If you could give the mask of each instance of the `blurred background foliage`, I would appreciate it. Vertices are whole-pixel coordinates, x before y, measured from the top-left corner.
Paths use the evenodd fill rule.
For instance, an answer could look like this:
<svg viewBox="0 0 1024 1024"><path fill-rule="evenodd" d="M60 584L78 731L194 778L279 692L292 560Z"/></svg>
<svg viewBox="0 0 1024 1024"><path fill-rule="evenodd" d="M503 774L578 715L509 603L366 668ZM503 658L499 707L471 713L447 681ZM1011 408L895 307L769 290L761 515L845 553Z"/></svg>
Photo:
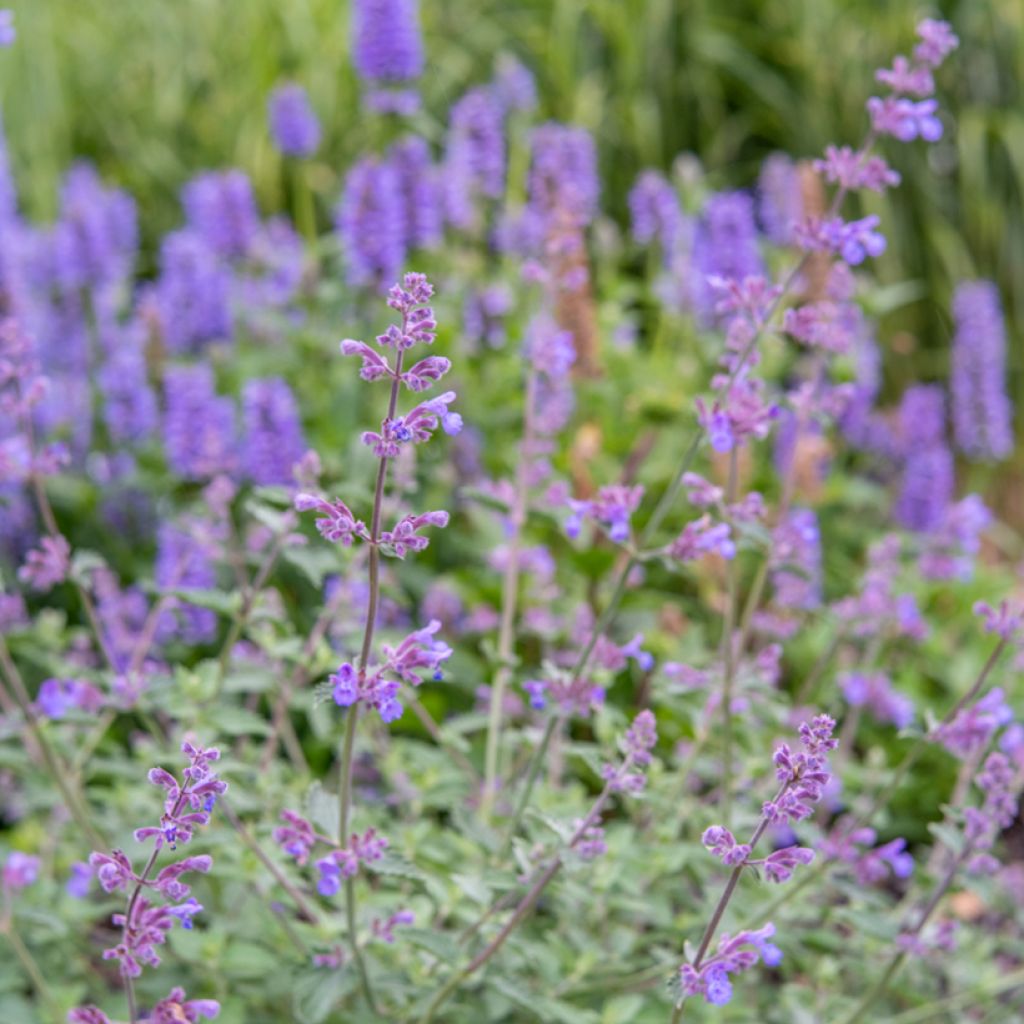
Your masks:
<svg viewBox="0 0 1024 1024"><path fill-rule="evenodd" d="M966 276L992 277L1001 284L1010 324L1011 389L1019 407L1024 406L1024 8L1020 0L962 0L928 8L908 0L475 0L420 0L430 62L423 84L427 108L414 127L440 146L449 105L466 87L486 80L498 53L515 52L538 76L543 114L587 126L598 137L607 213L624 224L626 194L640 168L668 168L679 153L699 153L711 187L751 186L764 155L779 149L810 159L829 141L856 144L865 130L863 99L872 90L871 71L911 45L912 25L925 13L951 19L964 44L939 79L948 132L940 146L886 147L886 154L911 184L870 204L888 226L890 249L877 268L883 282L905 282L882 326L891 346L886 368L893 384L945 377L950 327L948 300L953 282ZM265 128L266 94L282 76L302 81L326 125L326 142L311 175L323 227L328 225L344 169L387 128L362 115L348 51L349 4L338 0L13 0L20 41L0 67L5 122L25 209L36 218L52 216L62 171L76 158L92 158L109 180L129 189L139 199L146 247L151 258L160 234L179 223L178 194L184 181L201 169L238 165L252 176L265 211L284 207L283 175Z"/></svg>

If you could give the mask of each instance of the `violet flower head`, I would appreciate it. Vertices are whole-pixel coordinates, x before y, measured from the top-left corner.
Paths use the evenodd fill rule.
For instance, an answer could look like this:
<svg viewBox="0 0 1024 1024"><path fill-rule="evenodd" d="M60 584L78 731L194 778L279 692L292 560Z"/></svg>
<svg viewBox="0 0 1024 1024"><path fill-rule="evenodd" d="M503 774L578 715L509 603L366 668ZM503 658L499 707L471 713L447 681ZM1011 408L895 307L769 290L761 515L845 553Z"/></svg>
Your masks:
<svg viewBox="0 0 1024 1024"><path fill-rule="evenodd" d="M166 407L163 429L168 462L172 470L184 479L198 481L211 479L218 474L231 471L236 463L235 409L231 398L217 395L212 368L204 364L168 368L164 380Z"/></svg>
<svg viewBox="0 0 1024 1024"><path fill-rule="evenodd" d="M403 234L405 247L409 250L433 250L442 242L445 214L440 171L433 163L428 145L425 140L416 136L410 136L393 143L388 152L388 159L396 174L402 203Z"/></svg>
<svg viewBox="0 0 1024 1024"><path fill-rule="evenodd" d="M35 883L38 877L40 862L39 858L19 851L12 851L8 856L0 874L0 881L6 894L12 894Z"/></svg>
<svg viewBox="0 0 1024 1024"><path fill-rule="evenodd" d="M732 529L728 523L716 521L709 513L697 519L687 523L680 535L673 541L667 550L669 556L683 563L695 561L706 555L715 554L729 561L736 555L736 545L732 535Z"/></svg>
<svg viewBox="0 0 1024 1024"><path fill-rule="evenodd" d="M40 712L47 717L54 720L64 718L69 712L77 710L90 714L94 714L101 709L104 703L104 696L97 687L85 680L79 679L65 679L49 678L41 683L36 699L36 704Z"/></svg>
<svg viewBox="0 0 1024 1024"><path fill-rule="evenodd" d="M321 513L315 524L318 531L325 540L341 543L344 547L350 546L356 538L367 540L370 536L364 522L355 519L347 505L340 499L327 500L314 495L299 492L294 501L294 507L300 512L314 510Z"/></svg>
<svg viewBox="0 0 1024 1024"><path fill-rule="evenodd" d="M65 890L72 898L83 899L87 897L92 884L93 872L91 865L86 862L75 862L71 867L70 874L65 886Z"/></svg>
<svg viewBox="0 0 1024 1024"><path fill-rule="evenodd" d="M417 0L355 0L352 11L353 23L353 58L356 69L361 78L375 87L405 83L418 77L423 71L424 55L419 23Z"/></svg>
<svg viewBox="0 0 1024 1024"><path fill-rule="evenodd" d="M774 531L772 554L772 582L775 592L775 601L781 607L794 609L809 610L820 606L822 599L822 554L820 530L817 517L811 509L793 508Z"/></svg>
<svg viewBox="0 0 1024 1024"><path fill-rule="evenodd" d="M909 878L913 872L914 862L912 855L906 852L907 841L900 837L875 847L877 832L869 827L861 827L851 830L849 819L841 819L822 843L822 854L827 858L847 864L851 867L858 882L863 885L881 885L893 877L899 879Z"/></svg>
<svg viewBox="0 0 1024 1024"><path fill-rule="evenodd" d="M286 83L275 89L268 100L268 115L271 134L278 149L285 156L305 158L314 154L319 146L321 138L321 127L304 88L296 83Z"/></svg>
<svg viewBox="0 0 1024 1024"><path fill-rule="evenodd" d="M17 34L14 25L14 13L9 9L0 9L0 48L9 48L15 42Z"/></svg>
<svg viewBox="0 0 1024 1024"><path fill-rule="evenodd" d="M984 627L986 632L994 633L1007 641L1011 640L1024 625L1024 606L1004 600L994 607L985 601L978 601L973 608L974 613L984 620Z"/></svg>
<svg viewBox="0 0 1024 1024"><path fill-rule="evenodd" d="M207 172L196 177L185 186L182 197L188 223L216 253L228 259L245 257L259 231L260 219L250 179L244 172L234 169L220 172Z"/></svg>
<svg viewBox="0 0 1024 1024"><path fill-rule="evenodd" d="M671 253L682 223L682 211L676 191L669 181L659 172L647 170L640 174L629 194L628 201L631 219L631 230L634 240L640 245L659 244L666 255Z"/></svg>
<svg viewBox="0 0 1024 1024"><path fill-rule="evenodd" d="M406 515L390 530L382 531L379 542L385 552L402 560L410 552L421 552L429 546L429 538L420 534L420 530L430 527L442 528L448 526L449 515L444 509L423 513Z"/></svg>
<svg viewBox="0 0 1024 1024"><path fill-rule="evenodd" d="M139 334L126 333L119 340L118 346L109 353L98 375L98 381L103 397L103 417L112 442L118 445L136 444L152 436L159 426L159 412L156 395L148 380L148 370Z"/></svg>
<svg viewBox="0 0 1024 1024"><path fill-rule="evenodd" d="M936 142L943 136L943 125L937 114L939 102L933 98L917 101L894 96L884 98L872 97L866 102L873 130L878 134L891 136L902 142L910 142L919 138L927 142Z"/></svg>
<svg viewBox="0 0 1024 1024"><path fill-rule="evenodd" d="M532 136L532 154L528 185L531 208L544 220L557 213L570 216L581 225L588 224L597 213L600 188L597 170L596 148L592 136L582 128L550 122L535 129Z"/></svg>
<svg viewBox="0 0 1024 1024"><path fill-rule="evenodd" d="M233 333L233 321L230 306L231 274L207 239L196 230L186 229L169 233L162 242L160 253L160 275L151 294L152 306L159 320L166 345L174 353L192 353L201 351L210 342L231 340Z"/></svg>
<svg viewBox="0 0 1024 1024"><path fill-rule="evenodd" d="M792 245L795 239L795 228L804 218L804 201L799 169L792 159L784 153L772 153L762 164L757 186L758 202L758 215L766 235L775 245L786 246Z"/></svg>
<svg viewBox="0 0 1024 1024"><path fill-rule="evenodd" d="M447 214L453 224L462 229L472 228L476 221L475 198L498 199L504 194L506 163L503 109L494 92L485 86L469 90L451 109L444 170Z"/></svg>
<svg viewBox="0 0 1024 1024"><path fill-rule="evenodd" d="M916 27L916 33L920 41L914 49L914 57L927 67L936 68L959 46L959 40L947 22L934 19L925 19Z"/></svg>
<svg viewBox="0 0 1024 1024"><path fill-rule="evenodd" d="M722 934L716 952L703 961L699 968L689 964L683 964L679 972L680 995L684 997L701 995L710 1005L725 1005L731 1000L733 991L730 975L740 973L753 967L759 960L769 967L776 967L784 957L781 950L769 940L775 935L775 927L770 923L755 931L742 931L733 936Z"/></svg>
<svg viewBox="0 0 1024 1024"><path fill-rule="evenodd" d="M523 63L513 56L504 54L499 57L494 77L493 86L495 94L505 111L529 112L534 110L537 104L537 89L534 75Z"/></svg>
<svg viewBox="0 0 1024 1024"><path fill-rule="evenodd" d="M70 571L70 559L71 549L67 540L62 535L42 537L36 548L29 551L22 566L18 569L18 577L20 581L38 591L47 591L66 579Z"/></svg>
<svg viewBox="0 0 1024 1024"><path fill-rule="evenodd" d="M838 217L826 218L810 218L798 227L797 238L799 245L806 250L831 252L851 266L858 266L869 257L876 258L884 252L887 246L886 239L877 229L881 219L875 214L857 220L847 222Z"/></svg>
<svg viewBox="0 0 1024 1024"><path fill-rule="evenodd" d="M914 705L912 700L894 689L892 682L885 674L877 672L873 673L850 672L843 675L838 682L846 701L853 707L865 707L878 722L886 724L891 724L900 729L905 728L914 720Z"/></svg>
<svg viewBox="0 0 1024 1024"><path fill-rule="evenodd" d="M1006 458L1013 450L1012 407L1006 389L1006 336L998 289L990 281L963 282L957 287L953 300L953 310L956 326L951 359L951 382L954 435L958 446L971 460L996 461Z"/></svg>
<svg viewBox="0 0 1024 1024"><path fill-rule="evenodd" d="M52 235L54 268L58 282L70 290L85 287L99 287L124 280L132 270L138 244L137 216L135 202L127 193L104 187L94 166L79 162L68 171L62 187L60 217Z"/></svg>
<svg viewBox="0 0 1024 1024"><path fill-rule="evenodd" d="M608 485L600 489L596 498L586 501L569 500L568 504L572 513L566 524L566 533L573 538L578 537L583 521L588 519L600 525L607 531L609 538L617 543L624 543L629 540L631 534L630 519L642 500L644 492L643 486Z"/></svg>
<svg viewBox="0 0 1024 1024"><path fill-rule="evenodd" d="M901 442L905 458L901 490L896 507L896 519L906 528L924 533L936 530L942 524L953 495L954 483L953 459L945 443L945 403L942 389L933 385L919 385L906 389L900 408Z"/></svg>
<svg viewBox="0 0 1024 1024"><path fill-rule="evenodd" d="M282 378L275 378L247 380L243 390L242 403L244 438L242 445L242 458L246 475L255 483L261 485L289 485L292 480L292 468L302 457L306 449L297 403L289 386Z"/></svg>
<svg viewBox="0 0 1024 1024"><path fill-rule="evenodd" d="M828 183L835 184L848 191L866 189L877 192L881 192L900 183L901 177L898 172L890 168L883 158L876 156L867 157L860 151L856 151L847 146L838 147L830 145L826 147L825 158L814 161L813 166L816 171L822 174Z"/></svg>
<svg viewBox="0 0 1024 1024"><path fill-rule="evenodd" d="M981 536L993 521L993 515L978 495L970 494L948 507L938 529L926 537L919 563L921 574L927 579L970 579L973 573L974 563L981 546Z"/></svg>
<svg viewBox="0 0 1024 1024"><path fill-rule="evenodd" d="M708 199L697 227L693 245L694 272L692 301L699 317L706 323L713 322L719 294L709 278L738 281L763 275L763 264L758 249L753 200L745 192L733 191L715 194Z"/></svg>
<svg viewBox="0 0 1024 1024"><path fill-rule="evenodd" d="M170 991L168 996L154 1005L151 1015L147 1020L147 1024L180 1024L183 1020L191 1024L196 1024L201 1018L214 1019L220 1014L220 1004L214 999L188 999L184 990L177 986Z"/></svg>
<svg viewBox="0 0 1024 1024"><path fill-rule="evenodd" d="M932 731L932 739L942 745L950 753L964 762L978 750L989 743L996 732L1013 720L1013 711L1006 702L1003 688L996 687L972 704L963 708L948 722L940 724Z"/></svg>
<svg viewBox="0 0 1024 1024"><path fill-rule="evenodd" d="M157 587L165 589L187 589L206 590L216 587L215 555L210 545L194 530L167 522L160 525L157 540L157 555L154 574ZM181 603L176 601L160 619L157 636L163 642L177 635L187 644L207 643L215 639L217 628L217 615L212 609Z"/></svg>
<svg viewBox="0 0 1024 1024"><path fill-rule="evenodd" d="M394 166L390 162L364 156L351 167L346 177L342 199L336 211L335 222L342 241L348 281L352 286L363 287L371 286L381 290L399 276L406 254L405 244L406 230L401 182Z"/></svg>
<svg viewBox="0 0 1024 1024"><path fill-rule="evenodd" d="M799 733L803 750L793 751L788 744L779 745L773 756L777 779L782 785L778 795L763 805L764 816L772 823L799 821L810 816L816 804L820 801L831 778L828 767L828 753L836 747L838 742L832 735L836 723L827 715L819 715L809 723L800 724Z"/></svg>
<svg viewBox="0 0 1024 1024"><path fill-rule="evenodd" d="M374 938L389 944L394 944L395 940L394 928L401 926L409 926L415 923L415 916L413 912L405 908L390 915L386 920L374 919L371 925L371 933Z"/></svg>
<svg viewBox="0 0 1024 1024"><path fill-rule="evenodd" d="M319 839L310 822L294 812L284 809L279 817L286 823L274 829L273 838L286 854L294 858L299 866L304 866L308 861L309 855Z"/></svg>

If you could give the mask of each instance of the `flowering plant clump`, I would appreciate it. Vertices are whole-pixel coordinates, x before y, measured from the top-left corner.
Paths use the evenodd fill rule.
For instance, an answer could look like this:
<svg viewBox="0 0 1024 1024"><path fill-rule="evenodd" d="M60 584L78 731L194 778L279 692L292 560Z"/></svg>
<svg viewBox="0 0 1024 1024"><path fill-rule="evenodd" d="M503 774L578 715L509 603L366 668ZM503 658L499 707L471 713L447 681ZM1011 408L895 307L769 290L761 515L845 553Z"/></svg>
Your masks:
<svg viewBox="0 0 1024 1024"><path fill-rule="evenodd" d="M863 139L819 140L819 155L745 157L712 174L691 153L623 189L608 147L622 109L607 104L608 130L541 119L540 110L593 110L548 94L561 77L503 52L486 79L473 78L495 41L448 69L433 60L449 15L431 0L353 0L348 28L275 12L289 47L348 31L338 97L292 56L261 84L258 146L237 148L276 178L192 167L172 230L87 163L69 168L46 225L27 215L15 176L22 118L0 146L0 1023L106 1024L562 1021L577 1024L696 1020L1018 1020L1024 983L1020 796L1024 785L1024 627L1013 374L1014 311L984 272L931 294L905 259L891 195L927 195L968 164L946 89L967 78L950 24L924 19L910 49L864 80ZM0 44L35 60L36 37L0 11ZM622 48L622 67L658 60L660 30ZM587 4L579 46L622 12ZM358 110L362 126L340 145L339 108ZM742 80L776 82L775 73L757 59ZM922 300L943 314L942 329L915 318ZM264 211L280 199L295 217Z"/></svg>

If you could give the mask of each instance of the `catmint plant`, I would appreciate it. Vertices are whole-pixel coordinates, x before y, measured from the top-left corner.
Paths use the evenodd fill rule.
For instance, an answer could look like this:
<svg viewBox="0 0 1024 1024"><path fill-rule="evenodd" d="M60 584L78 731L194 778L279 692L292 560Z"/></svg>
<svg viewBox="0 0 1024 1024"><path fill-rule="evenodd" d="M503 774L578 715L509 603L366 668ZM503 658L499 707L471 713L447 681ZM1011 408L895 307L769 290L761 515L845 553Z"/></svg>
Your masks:
<svg viewBox="0 0 1024 1024"><path fill-rule="evenodd" d="M344 502L299 493L294 502L299 512L314 509L322 513L315 523L323 538L350 546L356 539L368 545L369 587L363 636L356 663L344 662L330 678L333 701L347 710L339 768L339 846L343 853L322 864L322 886L332 887L337 876L344 877L351 952L359 967L364 994L371 1008L375 1002L355 932L355 890L351 873L343 865L359 861L361 845L348 837L352 805L352 776L356 729L361 708L374 708L385 722L393 722L404 712L399 696L403 686L420 686L425 673L438 682L443 676L441 667L452 652L444 643L433 640L440 624L435 622L411 634L395 647L383 645L378 656L374 644L380 598L380 554L403 558L407 551L423 550L429 542L424 530L448 525L448 512L440 511L405 516L389 529L383 528L384 500L389 466L406 446L427 442L438 428L456 435L462 428L462 418L449 408L456 396L452 391L422 402L401 415L398 402L403 388L417 395L447 374L451 363L442 357L428 356L406 364L406 354L419 345L430 345L435 341L437 324L429 303L434 290L423 274L409 273L388 292L388 305L402 318L376 338L376 347L350 338L341 342L341 353L361 359L360 375L364 381L388 380L390 388L387 410L379 429L362 433L362 440L379 460L369 525L355 519Z"/></svg>

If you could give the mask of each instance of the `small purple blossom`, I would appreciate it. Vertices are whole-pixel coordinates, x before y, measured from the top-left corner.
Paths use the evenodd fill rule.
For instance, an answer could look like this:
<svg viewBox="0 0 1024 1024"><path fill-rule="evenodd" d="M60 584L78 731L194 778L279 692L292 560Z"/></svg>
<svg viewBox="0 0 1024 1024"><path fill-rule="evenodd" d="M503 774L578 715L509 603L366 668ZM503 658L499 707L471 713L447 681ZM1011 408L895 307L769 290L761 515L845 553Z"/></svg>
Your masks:
<svg viewBox="0 0 1024 1024"><path fill-rule="evenodd" d="M86 899L92 884L93 872L91 865L86 862L76 862L72 864L69 876L64 889L73 899Z"/></svg>
<svg viewBox="0 0 1024 1024"><path fill-rule="evenodd" d="M306 493L299 493L294 500L294 507L301 512L314 510L322 514L315 521L316 528L323 538L331 542L338 542L347 547L352 545L354 539L369 540L369 533L363 521L356 520L346 504L338 498L328 500Z"/></svg>
<svg viewBox="0 0 1024 1024"><path fill-rule="evenodd" d="M64 581L70 572L70 557L71 549L67 540L61 535L43 537L37 547L27 553L24 563L18 570L18 580L39 591L46 591Z"/></svg>
<svg viewBox="0 0 1024 1024"><path fill-rule="evenodd" d="M931 68L936 68L959 46L959 40L947 22L934 19L924 19L917 25L916 32L920 41L914 49L914 58Z"/></svg>
<svg viewBox="0 0 1024 1024"><path fill-rule="evenodd" d="M932 98L918 101L892 96L883 98L871 97L867 102L867 109L870 116L873 130L878 134L891 136L903 142L910 142L918 138L928 142L937 142L943 135L943 124L937 115L938 101Z"/></svg>
<svg viewBox="0 0 1024 1024"><path fill-rule="evenodd" d="M996 687L972 704L959 710L952 720L936 727L931 737L953 755L962 760L966 760L982 747L988 744L994 734L1013 719L1013 711L1006 702L1003 688Z"/></svg>
<svg viewBox="0 0 1024 1024"><path fill-rule="evenodd" d="M606 529L611 540L622 544L630 538L630 518L639 506L645 490L639 485L629 487L620 485L608 485L600 489L596 498L586 501L568 500L572 514L566 525L566 533L573 538L578 537L584 519L590 519Z"/></svg>
<svg viewBox="0 0 1024 1024"><path fill-rule="evenodd" d="M846 700L852 707L866 707L875 719L880 722L893 725L900 729L905 728L914 720L914 705L911 699L895 691L891 679L881 672L868 673L850 672L839 678L839 686Z"/></svg>
<svg viewBox="0 0 1024 1024"><path fill-rule="evenodd" d="M34 884L38 877L40 862L39 858L17 851L12 851L3 866L0 880L6 893L11 894Z"/></svg>

